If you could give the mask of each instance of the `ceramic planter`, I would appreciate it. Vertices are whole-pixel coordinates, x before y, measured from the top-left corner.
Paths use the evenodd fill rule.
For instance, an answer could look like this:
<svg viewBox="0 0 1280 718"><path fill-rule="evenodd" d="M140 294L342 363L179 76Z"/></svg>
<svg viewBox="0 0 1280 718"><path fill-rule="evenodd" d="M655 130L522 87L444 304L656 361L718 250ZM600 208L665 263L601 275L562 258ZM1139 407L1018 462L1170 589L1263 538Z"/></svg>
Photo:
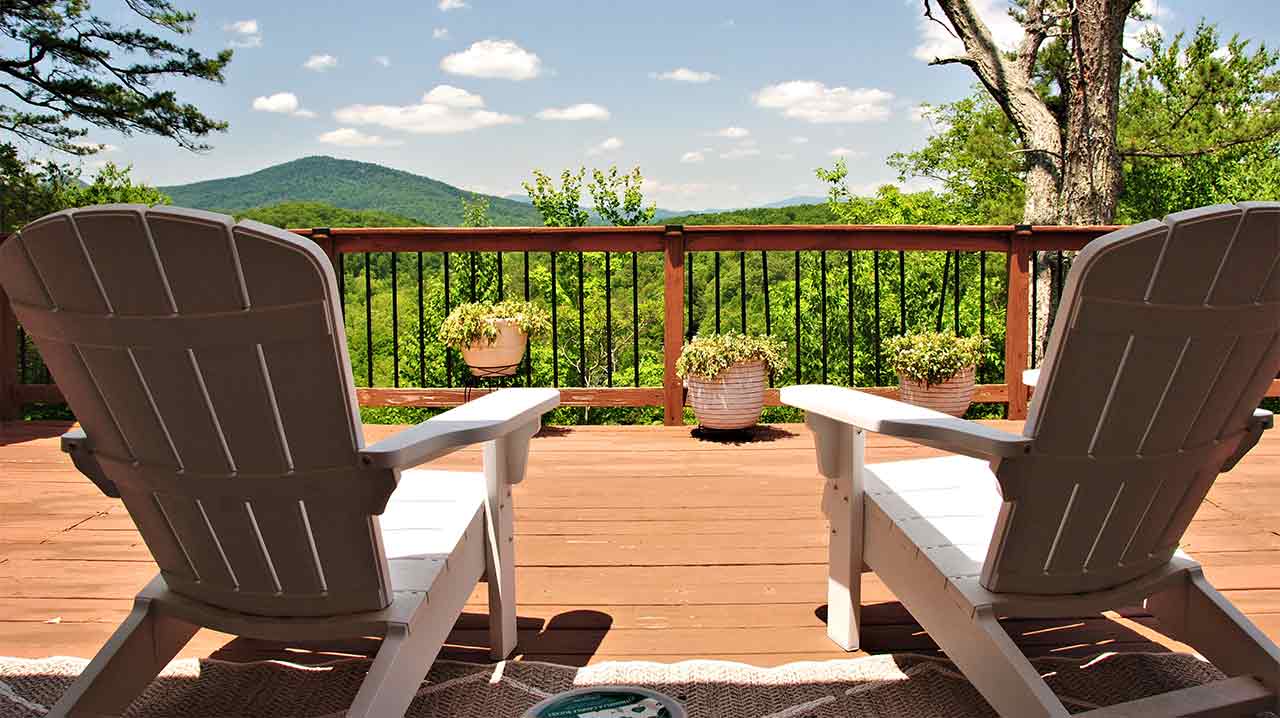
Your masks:
<svg viewBox="0 0 1280 718"><path fill-rule="evenodd" d="M758 422L763 406L767 376L765 364L759 361L734 364L711 381L690 375L687 382L689 399L700 426L710 429L729 430L749 428Z"/></svg>
<svg viewBox="0 0 1280 718"><path fill-rule="evenodd" d="M500 319L495 321L498 334L492 343L476 342L462 349L463 358L474 376L512 376L518 369L526 349L527 335L511 320Z"/></svg>
<svg viewBox="0 0 1280 718"><path fill-rule="evenodd" d="M975 387L975 367L966 367L944 382L929 385L900 376L900 397L902 401L958 417L962 416L970 405Z"/></svg>

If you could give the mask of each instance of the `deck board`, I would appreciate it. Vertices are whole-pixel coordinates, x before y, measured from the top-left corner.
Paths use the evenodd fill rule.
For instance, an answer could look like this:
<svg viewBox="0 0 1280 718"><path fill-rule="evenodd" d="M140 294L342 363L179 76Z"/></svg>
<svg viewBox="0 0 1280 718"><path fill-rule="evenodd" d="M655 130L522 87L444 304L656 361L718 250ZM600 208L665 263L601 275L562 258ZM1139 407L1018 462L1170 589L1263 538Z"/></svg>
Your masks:
<svg viewBox="0 0 1280 718"><path fill-rule="evenodd" d="M760 441L735 445L698 440L682 427L590 427L548 430L533 441L528 480L515 488L520 657L576 664L623 659L671 661L694 658L737 660L762 665L846 657L824 637L826 530L810 437L802 426L772 426ZM64 423L5 424L0 432L0 656L92 655L130 608L132 595L152 574L155 566L121 505L78 476L57 449ZM1205 564L1207 576L1271 637L1280 635L1280 434L1273 431L1234 471L1219 478L1182 543ZM1153 619L1137 608L1104 616L1065 616L1054 620L1006 621L1006 627L1027 654L1085 656L1103 651L1185 649L1161 636ZM315 661L376 650L375 640L284 646L202 631L181 655L239 660L262 658ZM875 653L937 649L874 574L864 576L866 650ZM484 589L475 592L444 656L484 660ZM905 460L939 453L900 441L872 435L868 443L868 461ZM480 452L472 448L435 463L440 468L477 468ZM396 427L370 426L369 440L388 435Z"/></svg>

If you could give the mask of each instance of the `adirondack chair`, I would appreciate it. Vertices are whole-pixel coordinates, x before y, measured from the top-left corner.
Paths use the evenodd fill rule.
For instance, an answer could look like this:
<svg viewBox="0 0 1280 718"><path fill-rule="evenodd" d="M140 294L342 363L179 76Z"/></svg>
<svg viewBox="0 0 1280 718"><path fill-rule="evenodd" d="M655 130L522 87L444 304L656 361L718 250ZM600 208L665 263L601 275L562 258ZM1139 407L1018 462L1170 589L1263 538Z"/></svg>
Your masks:
<svg viewBox="0 0 1280 718"><path fill-rule="evenodd" d="M1170 635L1193 646L1231 678L1083 715L1093 716L1233 715L1280 709L1280 649L1207 582L1198 563L1179 550L1179 541L1218 474L1231 468L1273 423L1271 413L1255 409L1280 368L1280 203L1200 208L1122 229L1092 242L1079 254L1069 277L1039 379L1022 436L852 390L825 386L794 386L781 389L782 402L803 409L815 437L819 471L827 480L823 506L831 522L828 634L848 651L859 648L859 579L864 566L875 572L1002 717L1067 717L1067 712L996 620L1000 617L1081 616L1144 602ZM864 465L864 436L869 430L952 452L945 457Z"/></svg>
<svg viewBox="0 0 1280 718"><path fill-rule="evenodd" d="M132 612L53 709L52 716L118 715L201 627L264 640L311 641L381 635L381 646L347 716L403 716L478 580L487 579L492 656L504 658L516 645L511 486L525 474L529 440L538 429L542 413L559 403L555 389L511 389L489 395L364 447L334 273L325 255L311 242L262 224L186 209L107 205L49 214L0 244L0 281L83 428L61 439L75 466L108 495L121 498L160 570L137 596ZM464 446L483 443L483 474L414 469Z"/></svg>

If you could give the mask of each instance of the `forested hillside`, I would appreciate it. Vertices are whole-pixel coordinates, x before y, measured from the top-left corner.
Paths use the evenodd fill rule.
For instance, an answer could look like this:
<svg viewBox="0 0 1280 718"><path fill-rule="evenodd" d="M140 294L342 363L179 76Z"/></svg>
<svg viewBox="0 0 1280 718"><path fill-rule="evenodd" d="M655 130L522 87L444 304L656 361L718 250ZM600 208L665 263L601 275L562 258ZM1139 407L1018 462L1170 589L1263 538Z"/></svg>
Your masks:
<svg viewBox="0 0 1280 718"><path fill-rule="evenodd" d="M462 224L461 200L473 194L434 179L374 164L321 156L312 156L277 165L246 175L160 188L176 205L236 213L285 202L319 202L345 209L362 210L373 209L409 218L420 224L448 226ZM490 217L493 224L503 226L536 226L542 223L539 213L528 204L490 196Z"/></svg>

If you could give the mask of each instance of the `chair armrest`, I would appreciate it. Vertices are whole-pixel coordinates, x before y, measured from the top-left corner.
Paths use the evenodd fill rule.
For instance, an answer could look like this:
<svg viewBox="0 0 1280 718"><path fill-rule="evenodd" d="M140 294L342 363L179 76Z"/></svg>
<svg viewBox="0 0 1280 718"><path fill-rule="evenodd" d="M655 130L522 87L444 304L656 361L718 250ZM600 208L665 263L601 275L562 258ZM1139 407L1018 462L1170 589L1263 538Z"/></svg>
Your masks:
<svg viewBox="0 0 1280 718"><path fill-rule="evenodd" d="M906 439L921 444L973 457L988 459L1023 455L1030 451L1032 439L902 402L842 387L816 385L787 386L780 391L781 402L864 430Z"/></svg>
<svg viewBox="0 0 1280 718"><path fill-rule="evenodd" d="M74 429L63 434L60 441L62 451L69 454L76 468L96 485L107 497L120 498L119 490L115 483L106 476L93 453L91 443L83 429Z"/></svg>
<svg viewBox="0 0 1280 718"><path fill-rule="evenodd" d="M543 414L559 404L560 395L557 389L529 388L525 389L502 389L450 410L361 450L360 455L361 463L369 467L400 470L410 468L440 457L466 446L498 439L521 428L539 424Z"/></svg>
<svg viewBox="0 0 1280 718"><path fill-rule="evenodd" d="M1269 411L1258 407L1253 413L1242 434L1240 442L1234 451L1224 462L1222 472L1230 471L1259 441L1264 432L1274 427L1274 415Z"/></svg>

